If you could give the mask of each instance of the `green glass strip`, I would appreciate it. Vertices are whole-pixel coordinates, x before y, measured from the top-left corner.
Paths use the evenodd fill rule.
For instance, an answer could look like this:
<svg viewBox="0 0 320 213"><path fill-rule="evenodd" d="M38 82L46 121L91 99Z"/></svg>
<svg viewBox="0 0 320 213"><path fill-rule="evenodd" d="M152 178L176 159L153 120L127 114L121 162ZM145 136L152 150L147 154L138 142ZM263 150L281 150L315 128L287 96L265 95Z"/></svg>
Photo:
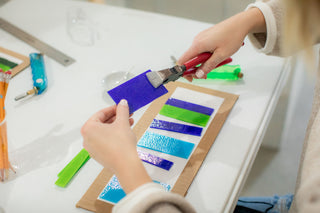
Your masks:
<svg viewBox="0 0 320 213"><path fill-rule="evenodd" d="M159 114L179 120L193 124L194 124L205 127L207 124L210 118L210 116L200 113L184 109L176 107L169 105L164 105L160 111Z"/></svg>
<svg viewBox="0 0 320 213"><path fill-rule="evenodd" d="M58 177L59 177L57 181L54 183L58 186L62 187L66 187L73 177L80 169L90 158L89 153L84 149L82 149L64 168L59 172Z"/></svg>
<svg viewBox="0 0 320 213"><path fill-rule="evenodd" d="M0 56L0 64L2 64L11 68L13 68L19 64L17 64L8 60L4 58L1 58Z"/></svg>
<svg viewBox="0 0 320 213"><path fill-rule="evenodd" d="M241 71L240 65L224 65L217 68L216 68L207 74L207 79L216 79L233 80L238 80L239 78L239 74Z"/></svg>
<svg viewBox="0 0 320 213"><path fill-rule="evenodd" d="M2 64L0 64L0 68L4 71L6 72L7 71L11 69L10 67Z"/></svg>

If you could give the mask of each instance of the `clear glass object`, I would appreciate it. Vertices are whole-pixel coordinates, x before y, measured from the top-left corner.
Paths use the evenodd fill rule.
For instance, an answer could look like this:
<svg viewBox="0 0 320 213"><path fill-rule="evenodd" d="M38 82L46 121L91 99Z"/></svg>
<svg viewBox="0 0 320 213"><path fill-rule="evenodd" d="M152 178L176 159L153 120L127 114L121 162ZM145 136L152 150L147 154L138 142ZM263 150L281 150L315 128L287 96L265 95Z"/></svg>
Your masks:
<svg viewBox="0 0 320 213"><path fill-rule="evenodd" d="M92 46L94 43L94 30L92 26L92 24L87 17L86 13L80 8L69 8L67 12L67 30L70 37L72 41L82 46Z"/></svg>
<svg viewBox="0 0 320 213"><path fill-rule="evenodd" d="M4 119L0 124L0 181L5 181L12 177L13 174L15 174L15 170L14 169L9 161L8 150L8 146L7 129L7 125L6 118L4 118Z"/></svg>
<svg viewBox="0 0 320 213"><path fill-rule="evenodd" d="M106 102L110 104L114 104L112 99L110 97L107 92L108 91L118 86L127 81L135 76L134 74L133 74L129 71L115 71L105 76L101 81L103 89L103 95L102 93L103 98Z"/></svg>

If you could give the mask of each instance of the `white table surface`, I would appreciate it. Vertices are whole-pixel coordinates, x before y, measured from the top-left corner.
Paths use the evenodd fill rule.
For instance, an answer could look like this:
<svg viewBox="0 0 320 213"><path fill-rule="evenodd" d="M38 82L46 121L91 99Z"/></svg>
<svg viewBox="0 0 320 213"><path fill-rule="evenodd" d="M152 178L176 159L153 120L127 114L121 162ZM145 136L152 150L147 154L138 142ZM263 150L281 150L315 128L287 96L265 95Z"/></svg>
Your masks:
<svg viewBox="0 0 320 213"><path fill-rule="evenodd" d="M111 104L103 98L104 89L101 82L106 75L115 71L129 71L138 74L149 69L158 70L172 66L171 55L178 57L189 47L195 35L212 24L140 11L73 1L55 1L33 0L23 1L13 0L0 8L0 16L8 21L76 59L76 63L68 67L64 67L49 57L45 57L48 79L48 87L46 93L18 102L14 101L15 96L32 88L31 69L27 69L11 80L6 100L9 146L12 163L18 166L18 173L12 180L0 184L0 212L16 213L25 212L86 212L86 210L75 208L76 204L103 168L92 159L83 167L67 188L58 188L54 183L60 170L82 149L81 126L94 112ZM266 56L254 50L248 40L245 44L233 57L233 64L240 64L244 74L244 80L234 82L210 81L197 85L241 95L236 103L192 184L186 197L199 212L231 212L260 146L263 135L289 71L283 67L284 60L276 57ZM71 8L82 8L91 22L96 34L94 46L81 46L71 41L67 33L67 11ZM7 48L25 55L38 51L0 29L0 46ZM146 106L133 115L136 121L140 118L146 108Z"/></svg>

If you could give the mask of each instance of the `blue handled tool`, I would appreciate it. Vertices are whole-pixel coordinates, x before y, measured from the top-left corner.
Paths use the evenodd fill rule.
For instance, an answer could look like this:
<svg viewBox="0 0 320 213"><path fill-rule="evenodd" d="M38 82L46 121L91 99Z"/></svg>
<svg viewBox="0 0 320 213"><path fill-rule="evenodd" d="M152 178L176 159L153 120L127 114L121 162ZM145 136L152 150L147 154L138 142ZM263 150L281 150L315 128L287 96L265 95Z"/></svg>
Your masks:
<svg viewBox="0 0 320 213"><path fill-rule="evenodd" d="M44 62L43 55L44 54L38 53L32 53L28 56L30 57L30 62L32 73L33 85L33 89L30 90L16 97L15 100L17 101L28 96L29 95L39 95L43 93L46 90L47 86L47 79Z"/></svg>

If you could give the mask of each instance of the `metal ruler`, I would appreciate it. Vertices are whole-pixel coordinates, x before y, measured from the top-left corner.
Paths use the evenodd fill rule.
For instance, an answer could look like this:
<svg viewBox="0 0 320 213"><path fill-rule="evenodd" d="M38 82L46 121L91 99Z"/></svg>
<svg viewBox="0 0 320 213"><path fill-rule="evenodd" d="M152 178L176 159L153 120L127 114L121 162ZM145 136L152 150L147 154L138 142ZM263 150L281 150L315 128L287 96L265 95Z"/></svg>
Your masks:
<svg viewBox="0 0 320 213"><path fill-rule="evenodd" d="M50 57L65 66L68 66L75 62L75 59L72 58L68 56L60 51L45 43L41 41L35 37L29 34L15 26L8 22L2 18L0 18L0 28L11 34L21 40L25 42L38 50L42 53Z"/></svg>

